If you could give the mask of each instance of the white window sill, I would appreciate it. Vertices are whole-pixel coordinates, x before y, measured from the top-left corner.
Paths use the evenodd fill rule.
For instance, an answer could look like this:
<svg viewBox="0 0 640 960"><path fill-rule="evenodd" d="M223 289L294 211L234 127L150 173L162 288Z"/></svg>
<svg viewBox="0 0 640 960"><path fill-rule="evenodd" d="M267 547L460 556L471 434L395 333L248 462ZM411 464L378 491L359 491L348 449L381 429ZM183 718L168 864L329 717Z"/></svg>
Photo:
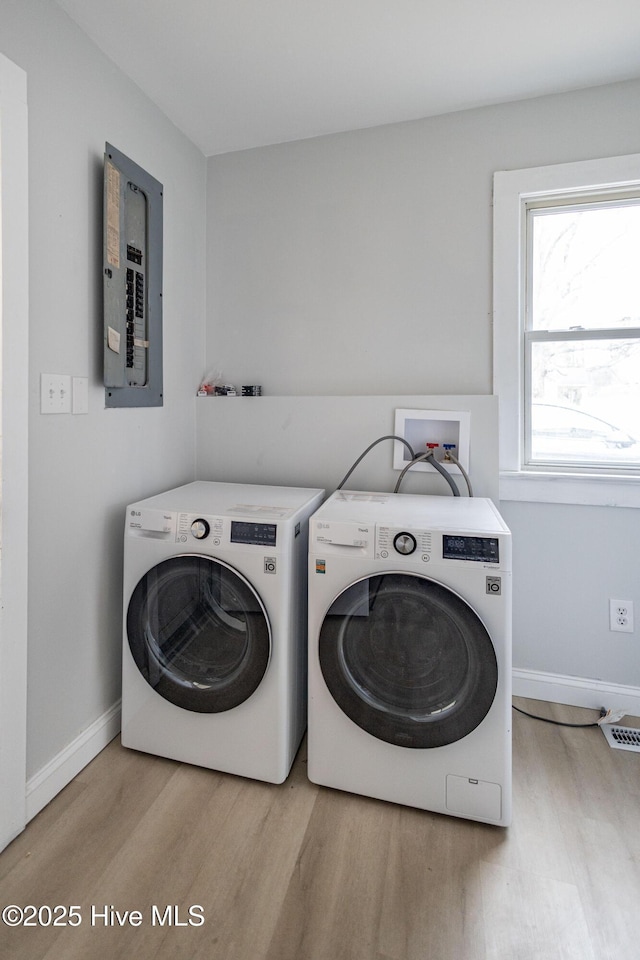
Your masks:
<svg viewBox="0 0 640 960"><path fill-rule="evenodd" d="M503 471L500 474L500 500L557 503L580 505L609 506L640 508L640 476L604 476L529 472Z"/></svg>

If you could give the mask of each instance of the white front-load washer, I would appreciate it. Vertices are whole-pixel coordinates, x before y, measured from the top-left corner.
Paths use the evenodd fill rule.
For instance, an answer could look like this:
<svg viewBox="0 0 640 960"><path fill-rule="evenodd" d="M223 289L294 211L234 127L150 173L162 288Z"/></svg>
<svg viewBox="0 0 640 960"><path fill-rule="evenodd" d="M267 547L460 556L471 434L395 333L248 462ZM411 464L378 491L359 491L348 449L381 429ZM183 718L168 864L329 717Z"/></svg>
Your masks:
<svg viewBox="0 0 640 960"><path fill-rule="evenodd" d="M309 655L308 774L315 783L431 811L507 826L511 818L511 535L493 503L486 499L338 491L327 500L310 519L309 578Z"/></svg>
<svg viewBox="0 0 640 960"><path fill-rule="evenodd" d="M306 726L306 680L308 516L322 503L323 490L197 481L129 505L126 512L124 564L122 743L127 747L237 775L277 783L285 781Z"/></svg>

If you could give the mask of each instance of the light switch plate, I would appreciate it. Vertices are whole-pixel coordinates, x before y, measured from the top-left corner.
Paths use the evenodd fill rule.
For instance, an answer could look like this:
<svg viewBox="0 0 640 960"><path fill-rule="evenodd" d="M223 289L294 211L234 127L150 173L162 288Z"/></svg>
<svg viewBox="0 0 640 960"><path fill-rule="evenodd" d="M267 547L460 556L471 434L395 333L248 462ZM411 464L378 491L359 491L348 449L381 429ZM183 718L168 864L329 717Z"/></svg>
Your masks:
<svg viewBox="0 0 640 960"><path fill-rule="evenodd" d="M71 413L71 379L70 375L48 374L42 373L41 378L41 414L48 414Z"/></svg>

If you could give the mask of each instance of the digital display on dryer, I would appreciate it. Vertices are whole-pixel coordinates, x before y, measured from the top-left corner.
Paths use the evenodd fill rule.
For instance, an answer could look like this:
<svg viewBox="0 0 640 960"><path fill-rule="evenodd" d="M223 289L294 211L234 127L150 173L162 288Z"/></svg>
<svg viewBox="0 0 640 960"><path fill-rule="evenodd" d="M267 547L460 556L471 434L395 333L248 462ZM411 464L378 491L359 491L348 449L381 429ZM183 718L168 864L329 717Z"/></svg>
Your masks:
<svg viewBox="0 0 640 960"><path fill-rule="evenodd" d="M444 534L443 539L443 559L458 559L490 563L499 563L499 542L497 538L474 537Z"/></svg>
<svg viewBox="0 0 640 960"><path fill-rule="evenodd" d="M231 521L231 542L272 547L276 546L277 524L269 523L261 523L241 521Z"/></svg>

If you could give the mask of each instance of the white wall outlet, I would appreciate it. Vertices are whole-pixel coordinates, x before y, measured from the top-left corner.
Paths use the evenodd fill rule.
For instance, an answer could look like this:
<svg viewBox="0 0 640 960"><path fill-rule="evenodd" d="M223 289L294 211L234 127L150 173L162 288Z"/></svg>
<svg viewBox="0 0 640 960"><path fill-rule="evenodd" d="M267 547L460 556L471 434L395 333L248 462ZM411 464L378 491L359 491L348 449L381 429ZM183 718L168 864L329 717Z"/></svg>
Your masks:
<svg viewBox="0 0 640 960"><path fill-rule="evenodd" d="M459 468L453 463L448 463L445 458L447 445L452 445L452 453L468 473L469 462L470 413L466 411L398 409L395 412L395 435L402 437L411 445L417 456L428 451L427 444L438 444L434 449L435 458L446 466L451 473L460 474ZM397 440L394 444L393 469L402 470L411 460L408 448ZM432 467L424 463L418 463L411 469L426 472L434 471Z"/></svg>
<svg viewBox="0 0 640 960"><path fill-rule="evenodd" d="M609 599L609 617L610 631L631 633L634 631L633 608L633 602L628 600Z"/></svg>
<svg viewBox="0 0 640 960"><path fill-rule="evenodd" d="M70 375L48 374L42 373L41 378L41 414L50 414L71 413L71 379Z"/></svg>

